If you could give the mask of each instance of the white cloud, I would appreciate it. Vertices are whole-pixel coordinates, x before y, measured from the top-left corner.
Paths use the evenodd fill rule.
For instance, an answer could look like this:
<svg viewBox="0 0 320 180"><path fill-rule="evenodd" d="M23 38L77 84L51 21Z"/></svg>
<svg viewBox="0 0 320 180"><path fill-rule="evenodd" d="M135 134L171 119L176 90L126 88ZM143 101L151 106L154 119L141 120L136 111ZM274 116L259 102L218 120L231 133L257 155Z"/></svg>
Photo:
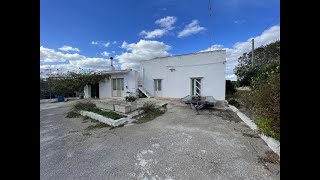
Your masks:
<svg viewBox="0 0 320 180"><path fill-rule="evenodd" d="M144 30L140 32L140 35L145 35L144 38L150 39L154 38L161 37L165 34L166 34L167 30L165 29L156 29L152 31L150 31L148 32Z"/></svg>
<svg viewBox="0 0 320 180"><path fill-rule="evenodd" d="M99 43L96 41L92 41L91 44L93 45L97 45Z"/></svg>
<svg viewBox="0 0 320 180"><path fill-rule="evenodd" d="M71 51L79 52L81 51L77 48L74 48L70 46L65 46L65 45L62 47L58 49L62 51L68 51L66 52Z"/></svg>
<svg viewBox="0 0 320 180"><path fill-rule="evenodd" d="M161 19L156 20L155 23L162 27L162 29L156 29L152 31L146 31L144 30L139 33L139 35L145 35L144 38L149 39L162 37L164 35L170 30L174 29L174 27L172 26L177 20L177 18L173 16L168 16Z"/></svg>
<svg viewBox="0 0 320 180"><path fill-rule="evenodd" d="M40 71L44 71L46 69L52 69L52 72L58 72L57 70L58 68L60 72L75 71L79 70L79 68L85 69L100 70L108 70L110 65L110 63L108 59L102 58L96 58L86 57L82 55L76 54L66 54L59 52L58 52L53 49L46 48L42 46L40 48L40 61L42 62L40 66ZM56 65L48 64L44 64L49 62L65 62L62 64L54 64ZM105 56L108 52L104 52Z"/></svg>
<svg viewBox="0 0 320 180"><path fill-rule="evenodd" d="M263 32L258 36L250 38L246 41L240 42L235 43L232 47L233 48L226 48L222 45L214 45L200 52L221 49L225 49L227 53L226 75L226 79L236 80L236 76L235 76L233 71L235 67L238 63L238 59L243 53L248 52L252 50L252 46L251 42L252 38L254 38L255 44L255 48L260 47L260 46L269 44L277 40L280 40L280 26L276 25L278 26L273 26Z"/></svg>
<svg viewBox="0 0 320 180"><path fill-rule="evenodd" d="M108 47L110 44L110 42L108 42L102 45L105 47Z"/></svg>
<svg viewBox="0 0 320 180"><path fill-rule="evenodd" d="M58 52L53 49L46 48L42 46L40 48L40 61L47 62L60 62L71 61L84 59L85 57L79 54L75 53L76 54L71 54L67 53L65 54L61 52Z"/></svg>
<svg viewBox="0 0 320 180"><path fill-rule="evenodd" d="M109 56L111 54L109 52L105 51L100 54L103 56Z"/></svg>
<svg viewBox="0 0 320 180"><path fill-rule="evenodd" d="M166 17L165 17L161 19L155 21L155 24L157 24L166 29L170 30L174 28L174 27L171 26L177 21L177 18L173 16L168 16Z"/></svg>
<svg viewBox="0 0 320 180"><path fill-rule="evenodd" d="M163 42L146 40L140 40L139 42L135 43L128 44L125 40L122 44L121 48L125 49L127 52L122 53L121 55L116 55L115 59L119 60L122 69L132 68L133 69L138 69L139 63L142 60L147 60L159 57L169 56L170 55L167 51L171 49L171 46L164 44Z"/></svg>
<svg viewBox="0 0 320 180"><path fill-rule="evenodd" d="M206 29L207 28L202 27L199 25L199 21L197 20L192 20L192 22L186 26L185 27L182 31L178 33L178 36L179 38L187 36L194 34L195 34Z"/></svg>
<svg viewBox="0 0 320 180"><path fill-rule="evenodd" d="M117 41L113 41L112 44L117 44Z"/></svg>

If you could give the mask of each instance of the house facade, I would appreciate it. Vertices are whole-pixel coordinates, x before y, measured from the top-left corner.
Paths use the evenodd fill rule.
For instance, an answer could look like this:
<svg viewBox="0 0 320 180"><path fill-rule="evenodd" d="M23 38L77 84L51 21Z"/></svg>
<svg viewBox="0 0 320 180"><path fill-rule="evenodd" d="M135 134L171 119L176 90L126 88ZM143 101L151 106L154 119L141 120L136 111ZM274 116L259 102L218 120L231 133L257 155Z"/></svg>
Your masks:
<svg viewBox="0 0 320 180"><path fill-rule="evenodd" d="M111 75L110 79L100 83L97 85L86 86L84 92L86 98L93 97L101 98L116 97L124 97L130 94L135 94L142 93L149 97L176 98L181 98L190 95L212 96L218 100L225 100L225 78L226 56L226 50L217 50L212 51L195 53L157 58L149 60L140 61L139 71L131 70L122 70L105 72Z"/></svg>

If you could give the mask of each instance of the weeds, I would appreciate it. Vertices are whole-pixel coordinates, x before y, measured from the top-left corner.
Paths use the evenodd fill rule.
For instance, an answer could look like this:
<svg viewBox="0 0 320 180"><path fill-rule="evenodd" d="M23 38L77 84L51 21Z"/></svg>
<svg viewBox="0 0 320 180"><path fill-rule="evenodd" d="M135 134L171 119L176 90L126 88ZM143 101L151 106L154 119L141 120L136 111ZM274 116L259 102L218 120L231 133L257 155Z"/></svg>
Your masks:
<svg viewBox="0 0 320 180"><path fill-rule="evenodd" d="M69 113L68 111L66 118L75 118L80 117L80 114L76 112L72 111L70 111Z"/></svg>
<svg viewBox="0 0 320 180"><path fill-rule="evenodd" d="M147 102L139 109L143 111L143 113L137 117L137 120L139 120L135 123L139 124L147 122L152 120L161 115L165 113L165 110L162 110L156 107L157 106L153 103Z"/></svg>
<svg viewBox="0 0 320 180"><path fill-rule="evenodd" d="M272 151L270 150L265 152L265 156L264 157L260 157L259 155L258 160L259 162L264 164L267 163L277 164L280 163L279 156L275 153Z"/></svg>
<svg viewBox="0 0 320 180"><path fill-rule="evenodd" d="M100 122L94 125L91 125L84 129L87 131L90 131L96 129L98 129L108 127L112 127L110 125Z"/></svg>

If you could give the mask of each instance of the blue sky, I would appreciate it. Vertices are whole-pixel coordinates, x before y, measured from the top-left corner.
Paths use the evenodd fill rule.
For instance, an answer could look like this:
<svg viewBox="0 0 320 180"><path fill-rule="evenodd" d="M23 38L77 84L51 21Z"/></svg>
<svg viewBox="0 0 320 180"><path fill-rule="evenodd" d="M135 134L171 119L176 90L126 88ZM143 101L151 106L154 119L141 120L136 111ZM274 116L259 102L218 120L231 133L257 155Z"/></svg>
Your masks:
<svg viewBox="0 0 320 180"><path fill-rule="evenodd" d="M116 68L137 68L140 60L163 56L189 53L207 50L212 45L211 50L218 49L227 49L227 79L235 79L233 72L237 57L245 51L250 50L250 38L257 38L256 46L267 44L280 38L280 0L211 0L212 14L210 18L208 9L209 0L160 0L154 1L146 0L49 0L40 0L40 69L54 69L71 70L79 68L87 68L99 70L108 69L108 58L111 56L115 58Z"/></svg>

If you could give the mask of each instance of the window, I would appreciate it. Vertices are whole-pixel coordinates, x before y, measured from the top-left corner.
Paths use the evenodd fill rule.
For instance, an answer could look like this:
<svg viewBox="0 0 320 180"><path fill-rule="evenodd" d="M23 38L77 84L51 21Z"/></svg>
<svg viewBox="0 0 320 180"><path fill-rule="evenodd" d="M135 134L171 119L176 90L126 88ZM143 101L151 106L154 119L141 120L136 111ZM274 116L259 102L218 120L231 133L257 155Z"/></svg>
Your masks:
<svg viewBox="0 0 320 180"><path fill-rule="evenodd" d="M161 81L163 80L159 79L154 79L154 87L155 91L161 91L162 89Z"/></svg>

